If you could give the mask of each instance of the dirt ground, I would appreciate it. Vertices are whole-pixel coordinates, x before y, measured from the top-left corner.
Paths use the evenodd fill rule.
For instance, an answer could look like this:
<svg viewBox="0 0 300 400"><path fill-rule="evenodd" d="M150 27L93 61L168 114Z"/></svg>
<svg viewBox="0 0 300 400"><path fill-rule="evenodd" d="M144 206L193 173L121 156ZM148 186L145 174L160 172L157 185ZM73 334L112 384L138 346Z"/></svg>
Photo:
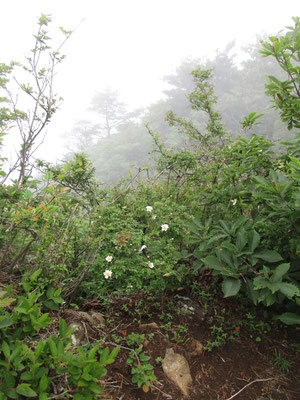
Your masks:
<svg viewBox="0 0 300 400"><path fill-rule="evenodd" d="M87 312L98 311L104 315L105 325L97 328L88 327L84 341L93 342L101 340L104 346L108 345L112 349L116 346L120 346L120 351L114 364L110 365L104 382L105 390L104 399L126 400L171 399L177 400L186 399L179 389L163 372L162 363L167 348L172 348L175 352L184 356L188 362L192 379L188 399L193 400L296 400L300 399L300 391L299 328L284 325L272 319L272 316L263 309L252 309L242 304L240 299L224 299L220 296L216 298L196 296L191 300L196 311L186 313L186 307L182 304L187 300L186 292L179 295L172 295L157 299L153 296L137 295L133 297L121 296L114 298L104 304L98 298L84 303L82 309ZM132 382L131 366L127 362L131 349L135 347L131 342L132 333L140 339L140 347L150 358L149 363L154 367L153 371L157 379L152 383L147 393ZM199 351L195 353L195 343L198 343Z"/></svg>

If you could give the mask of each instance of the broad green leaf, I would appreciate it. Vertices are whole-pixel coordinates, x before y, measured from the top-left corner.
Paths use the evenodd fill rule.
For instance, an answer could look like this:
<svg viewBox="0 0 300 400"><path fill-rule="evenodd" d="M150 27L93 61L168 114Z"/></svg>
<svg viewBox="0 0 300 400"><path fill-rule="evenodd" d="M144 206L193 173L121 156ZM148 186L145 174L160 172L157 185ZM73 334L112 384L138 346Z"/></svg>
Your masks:
<svg viewBox="0 0 300 400"><path fill-rule="evenodd" d="M41 392L45 392L47 390L50 380L46 375L43 375L40 380L39 385L39 389Z"/></svg>
<svg viewBox="0 0 300 400"><path fill-rule="evenodd" d="M12 372L8 371L6 371L3 373L3 377L7 388L13 388L15 385L16 381L15 377L14 377Z"/></svg>
<svg viewBox="0 0 300 400"><path fill-rule="evenodd" d="M224 294L224 297L227 297L236 295L239 291L241 287L241 281L238 279L230 278L228 278L224 280L222 284L222 290Z"/></svg>
<svg viewBox="0 0 300 400"><path fill-rule="evenodd" d="M275 317L274 319L278 319L284 323L288 325L300 324L300 315L294 313L289 312L285 313Z"/></svg>
<svg viewBox="0 0 300 400"><path fill-rule="evenodd" d="M10 356L10 349L8 344L6 343L8 342L3 341L2 344L2 351L4 355L8 360Z"/></svg>
<svg viewBox="0 0 300 400"><path fill-rule="evenodd" d="M238 231L237 236L237 240L236 245L239 252L243 251L242 250L245 246L247 242L247 234L245 230L243 229L242 229Z"/></svg>
<svg viewBox="0 0 300 400"><path fill-rule="evenodd" d="M282 259L282 258L279 253L275 252L277 251L267 250L261 250L261 251L254 253L254 255L255 257L271 263L281 261Z"/></svg>
<svg viewBox="0 0 300 400"><path fill-rule="evenodd" d="M250 298L254 305L257 305L258 299L258 295L259 295L258 291L254 289L254 286L252 281L248 278L246 278L247 284L247 293L249 298Z"/></svg>
<svg viewBox="0 0 300 400"><path fill-rule="evenodd" d="M99 386L96 382L90 382L89 385L89 390L90 390L94 393L100 393L102 392L104 388L103 386Z"/></svg>
<svg viewBox="0 0 300 400"><path fill-rule="evenodd" d="M260 241L260 235L254 230L252 230L248 232L248 243L250 251L253 252L257 247Z"/></svg>
<svg viewBox="0 0 300 400"><path fill-rule="evenodd" d="M37 395L35 391L31 388L29 384L21 383L23 384L19 384L16 389L17 393L26 397L36 397Z"/></svg>
<svg viewBox="0 0 300 400"><path fill-rule="evenodd" d="M120 349L119 347L115 347L110 354L109 358L115 359L118 354L120 350Z"/></svg>
<svg viewBox="0 0 300 400"><path fill-rule="evenodd" d="M46 343L46 341L42 341L38 343L35 350L34 354L36 358L40 358L39 357L43 351L45 347Z"/></svg>
<svg viewBox="0 0 300 400"><path fill-rule="evenodd" d="M109 353L109 348L107 347L101 351L100 362L102 364L107 360Z"/></svg>
<svg viewBox="0 0 300 400"><path fill-rule="evenodd" d="M90 360L94 359L97 352L99 348L98 344L97 346L96 344L90 351L88 355L88 359Z"/></svg>
<svg viewBox="0 0 300 400"><path fill-rule="evenodd" d="M278 266L276 268L273 273L273 274L270 279L271 282L277 282L281 281L283 276L287 273L290 267L290 264L288 263L284 263L286 264L281 264Z"/></svg>
<svg viewBox="0 0 300 400"><path fill-rule="evenodd" d="M61 318L59 322L59 334L60 338L64 338L67 332L67 325L64 319Z"/></svg>
<svg viewBox="0 0 300 400"><path fill-rule="evenodd" d="M285 282L281 282L279 288L280 292L284 294L286 297L291 298L295 296L300 296L300 291L298 287L290 283Z"/></svg>
<svg viewBox="0 0 300 400"><path fill-rule="evenodd" d="M263 289L267 288L268 284L268 281L264 278L260 276L253 278L253 284L254 290Z"/></svg>
<svg viewBox="0 0 300 400"><path fill-rule="evenodd" d="M219 261L217 257L212 256L208 256L202 260L207 267L210 268L215 269L221 271L224 269L223 264Z"/></svg>
<svg viewBox="0 0 300 400"><path fill-rule="evenodd" d="M57 356L57 347L55 343L52 338L49 338L48 340L48 344L49 344L52 356L55 357Z"/></svg>
<svg viewBox="0 0 300 400"><path fill-rule="evenodd" d="M0 329L2 329L6 327L11 326L13 323L12 319L8 318L3 318L5 319L0 320Z"/></svg>
<svg viewBox="0 0 300 400"><path fill-rule="evenodd" d="M17 393L15 389L11 389L6 391L6 395L10 398L15 399L19 399L18 393ZM5 400L8 397L4 397Z"/></svg>

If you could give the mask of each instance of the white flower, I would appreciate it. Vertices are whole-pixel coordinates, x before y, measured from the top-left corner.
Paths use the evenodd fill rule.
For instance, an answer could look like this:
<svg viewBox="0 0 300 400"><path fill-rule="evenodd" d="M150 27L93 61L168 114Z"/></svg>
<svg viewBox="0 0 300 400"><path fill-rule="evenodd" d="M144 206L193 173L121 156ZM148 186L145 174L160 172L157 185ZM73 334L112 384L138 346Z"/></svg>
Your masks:
<svg viewBox="0 0 300 400"><path fill-rule="evenodd" d="M154 220L157 218L156 214L155 216L154 214L151 218Z"/></svg>
<svg viewBox="0 0 300 400"><path fill-rule="evenodd" d="M154 264L152 262L148 262L148 266L151 270L152 269L154 268Z"/></svg>
<svg viewBox="0 0 300 400"><path fill-rule="evenodd" d="M105 278L106 279L110 278L112 274L112 271L110 270L105 270L103 274Z"/></svg>
<svg viewBox="0 0 300 400"><path fill-rule="evenodd" d="M147 212L152 212L153 208L152 206L147 206L146 208Z"/></svg>
<svg viewBox="0 0 300 400"><path fill-rule="evenodd" d="M143 250L147 248L147 246L146 245L142 245L142 246L139 251L140 252L144 251Z"/></svg>
<svg viewBox="0 0 300 400"><path fill-rule="evenodd" d="M113 258L113 257L109 255L110 256L107 256L105 260L108 262L111 262Z"/></svg>
<svg viewBox="0 0 300 400"><path fill-rule="evenodd" d="M231 200L233 206L236 205L237 201L237 199L232 199L234 200Z"/></svg>
<svg viewBox="0 0 300 400"><path fill-rule="evenodd" d="M162 232L163 231L167 231L169 228L168 224L165 224L161 225Z"/></svg>
<svg viewBox="0 0 300 400"><path fill-rule="evenodd" d="M162 276L166 277L170 277L171 275L171 273L166 273Z"/></svg>

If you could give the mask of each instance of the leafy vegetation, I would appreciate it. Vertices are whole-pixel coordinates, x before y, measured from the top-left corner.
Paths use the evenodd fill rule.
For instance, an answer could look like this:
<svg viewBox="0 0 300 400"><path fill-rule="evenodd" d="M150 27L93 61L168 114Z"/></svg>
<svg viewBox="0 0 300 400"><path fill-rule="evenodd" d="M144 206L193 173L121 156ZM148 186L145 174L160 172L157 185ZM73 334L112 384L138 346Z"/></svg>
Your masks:
<svg viewBox="0 0 300 400"><path fill-rule="evenodd" d="M43 400L51 393L53 380L64 375L66 382L65 398L94 399L103 389L101 381L106 372L105 366L114 362L118 349L100 349L97 343L90 348L72 346L71 332L62 318L59 322L59 332L42 339L39 332L49 330L54 321L44 309L57 311L64 300L68 304L94 298L105 300L111 294L121 295L144 292L150 296L172 292L180 288L190 289L201 283L204 272L209 274L225 297L237 296L256 305L260 303L271 309L276 318L287 324L299 324L300 286L299 238L300 182L299 137L285 144L285 152L279 156L273 155L271 140L250 133L261 115L251 112L242 123L245 135L234 138L228 135L218 111L211 69L195 69L192 73L194 87L189 97L192 112L198 116L193 120L169 110L165 118L171 128L185 138L185 147L167 147L161 137L148 125L148 134L155 147L153 168L139 168L136 175L109 188L103 188L96 182L93 165L85 154L79 153L63 165L54 166L41 162L37 163L42 178L34 179L32 174L31 151L38 136L56 110L56 101L52 96L53 67L64 58L56 52L50 52L52 63L48 71L38 66L41 55L49 50L47 33L44 29L51 19L43 15L39 20L39 28L33 54L26 69L38 88L20 84L21 89L34 100L37 112L33 115L18 110L12 98L1 96L0 123L2 135L8 133L10 125L17 121L22 139L21 153L11 171L1 171L3 178L0 195L0 260L2 273L10 276L16 274L23 276L21 294L16 287L8 286L0 297L1 370L0 375L2 398L38 397ZM262 43L262 55L273 57L286 75L285 79L269 76L267 91L289 128L299 128L299 57L300 19L294 18L295 25L283 36L273 37ZM130 336L132 348L128 360L132 368L132 381L147 392L156 379L150 359L141 346L142 336ZM216 314L212 319L210 329L215 339L205 346L209 352L235 337L224 329L224 316ZM8 93L9 76L14 66L13 62L10 66L1 64L0 88ZM185 341L186 328L178 326L167 338L178 344ZM278 351L275 362L283 371L290 368ZM19 172L15 181L7 179L15 170ZM114 124L106 127L109 136ZM67 37L71 34L63 30Z"/></svg>

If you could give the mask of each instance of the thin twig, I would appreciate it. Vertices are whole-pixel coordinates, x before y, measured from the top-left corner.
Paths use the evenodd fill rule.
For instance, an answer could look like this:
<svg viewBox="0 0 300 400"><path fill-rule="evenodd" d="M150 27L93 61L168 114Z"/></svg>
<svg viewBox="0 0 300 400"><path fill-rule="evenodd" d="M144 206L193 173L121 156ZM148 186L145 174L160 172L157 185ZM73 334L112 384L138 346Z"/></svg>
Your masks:
<svg viewBox="0 0 300 400"><path fill-rule="evenodd" d="M237 396L239 394L245 389L249 386L253 384L253 383L260 382L264 382L272 380L274 380L274 378L268 378L264 379L257 379L251 382L246 385L236 393L229 398L228 398L225 400L230 400Z"/></svg>

